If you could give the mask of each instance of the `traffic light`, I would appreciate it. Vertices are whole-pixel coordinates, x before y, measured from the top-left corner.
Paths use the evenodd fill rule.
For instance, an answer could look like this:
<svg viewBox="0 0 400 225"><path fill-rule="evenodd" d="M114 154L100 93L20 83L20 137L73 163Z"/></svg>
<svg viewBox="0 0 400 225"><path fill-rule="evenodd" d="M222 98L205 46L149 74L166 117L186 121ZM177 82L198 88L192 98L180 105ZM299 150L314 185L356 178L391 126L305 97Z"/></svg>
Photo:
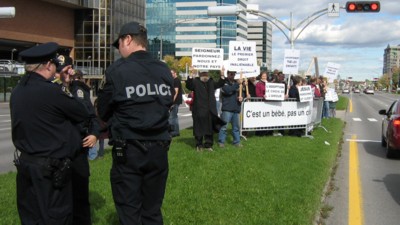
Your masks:
<svg viewBox="0 0 400 225"><path fill-rule="evenodd" d="M380 11L380 2L378 1L350 1L346 2L346 11L349 13L367 13L369 12L376 13Z"/></svg>

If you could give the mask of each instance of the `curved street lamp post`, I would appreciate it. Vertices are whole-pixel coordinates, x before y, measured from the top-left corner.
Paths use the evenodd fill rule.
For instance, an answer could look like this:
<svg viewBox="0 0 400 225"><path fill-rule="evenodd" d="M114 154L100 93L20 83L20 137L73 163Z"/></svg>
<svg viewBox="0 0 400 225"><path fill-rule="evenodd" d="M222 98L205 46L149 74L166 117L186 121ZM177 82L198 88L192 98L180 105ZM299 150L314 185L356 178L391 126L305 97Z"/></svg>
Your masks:
<svg viewBox="0 0 400 225"><path fill-rule="evenodd" d="M289 42L291 46L291 49L294 49L294 44L297 39L302 32L307 26L320 17L328 13L328 8L321 9L313 13L295 26L293 26L293 15L290 11L290 24L289 26L277 18L265 12L259 11L261 10L249 9L241 8L235 5L231 6L216 6L208 7L208 16L237 16L241 12L246 12L258 16L263 17L274 25L282 32ZM301 29L296 37L293 32L297 29ZM285 31L285 28L289 33L288 35ZM339 7L343 9L345 7Z"/></svg>

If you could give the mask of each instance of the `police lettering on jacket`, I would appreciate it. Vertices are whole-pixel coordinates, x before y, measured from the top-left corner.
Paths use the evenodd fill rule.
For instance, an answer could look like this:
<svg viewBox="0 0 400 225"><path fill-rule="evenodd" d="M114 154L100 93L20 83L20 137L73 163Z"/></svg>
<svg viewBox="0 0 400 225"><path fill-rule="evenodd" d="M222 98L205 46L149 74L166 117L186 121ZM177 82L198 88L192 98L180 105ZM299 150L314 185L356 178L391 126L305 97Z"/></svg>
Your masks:
<svg viewBox="0 0 400 225"><path fill-rule="evenodd" d="M133 96L131 95L137 95L135 96L142 97L148 95L150 96L155 95L167 96L172 96L170 88L172 87L165 85L167 84L152 84L148 83L146 84L140 84L136 86L131 86L125 87L126 93L127 98L132 98Z"/></svg>

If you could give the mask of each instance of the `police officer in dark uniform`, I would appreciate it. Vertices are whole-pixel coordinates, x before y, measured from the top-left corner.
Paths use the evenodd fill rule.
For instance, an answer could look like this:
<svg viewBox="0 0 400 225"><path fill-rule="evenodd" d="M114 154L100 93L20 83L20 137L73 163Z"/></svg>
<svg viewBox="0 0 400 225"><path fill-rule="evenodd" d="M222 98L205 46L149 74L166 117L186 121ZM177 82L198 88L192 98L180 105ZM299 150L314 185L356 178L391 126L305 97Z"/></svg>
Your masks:
<svg viewBox="0 0 400 225"><path fill-rule="evenodd" d="M72 224L72 196L71 173L70 169L71 159L75 157L81 146L81 137L74 124L83 122L89 115L86 107L69 93L62 90L59 85L54 85L51 81L56 71L58 63L56 52L59 47L57 43L51 42L30 48L19 54L26 63L25 69L27 73L12 92L10 104L12 127L12 140L17 150L14 162L17 168L17 205L21 223L25 225L40 225ZM63 79L67 78L70 67L65 67L60 73Z"/></svg>
<svg viewBox="0 0 400 225"><path fill-rule="evenodd" d="M164 62L153 59L146 49L148 44L146 28L135 22L126 23L121 29L119 37L113 44L119 51L122 57L106 70L104 87L100 87L98 98L98 113L103 121L108 121L111 127L113 163L110 174L113 197L121 225L128 225L140 224L145 225L154 225L163 224L161 207L164 196L168 172L168 152L171 139L169 132L169 110L173 102L174 90L173 78L169 69Z"/></svg>
<svg viewBox="0 0 400 225"><path fill-rule="evenodd" d="M89 196L89 181L90 171L88 159L88 150L95 145L100 132L99 131L100 127L97 118L90 96L90 89L81 79L83 75L81 71L77 70L73 70L68 85L69 92L76 98L80 99L85 104L89 111L90 116L84 121L76 125L81 135L82 144L77 156L73 159L71 168L72 168L73 210L73 225L88 225L92 224L91 220ZM57 69L57 71L61 71L65 67L73 64L73 61L71 57L67 55L59 55L58 58L60 65Z"/></svg>

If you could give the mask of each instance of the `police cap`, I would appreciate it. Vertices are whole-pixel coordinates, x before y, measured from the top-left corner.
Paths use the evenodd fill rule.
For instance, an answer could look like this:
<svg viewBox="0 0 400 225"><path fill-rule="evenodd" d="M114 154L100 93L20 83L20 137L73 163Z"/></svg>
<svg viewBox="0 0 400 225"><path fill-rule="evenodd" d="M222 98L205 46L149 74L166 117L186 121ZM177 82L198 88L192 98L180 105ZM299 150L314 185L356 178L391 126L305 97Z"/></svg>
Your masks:
<svg viewBox="0 0 400 225"><path fill-rule="evenodd" d="M71 57L67 55L59 55L58 54L57 59L59 63L59 65L57 67L57 72L59 72L64 68L67 66L71 65L71 66L73 65L73 61Z"/></svg>
<svg viewBox="0 0 400 225"><path fill-rule="evenodd" d="M118 49L119 47L119 39L125 35L130 34L134 34L147 33L147 30L140 24L136 22L130 22L125 24L124 24L121 29L118 37L113 43L112 45L116 48Z"/></svg>
<svg viewBox="0 0 400 225"><path fill-rule="evenodd" d="M33 64L44 63L50 61L58 66L58 61L56 57L59 46L57 43L53 42L49 42L47 43L41 44L30 48L23 51L18 55L20 55L22 60L27 64Z"/></svg>

